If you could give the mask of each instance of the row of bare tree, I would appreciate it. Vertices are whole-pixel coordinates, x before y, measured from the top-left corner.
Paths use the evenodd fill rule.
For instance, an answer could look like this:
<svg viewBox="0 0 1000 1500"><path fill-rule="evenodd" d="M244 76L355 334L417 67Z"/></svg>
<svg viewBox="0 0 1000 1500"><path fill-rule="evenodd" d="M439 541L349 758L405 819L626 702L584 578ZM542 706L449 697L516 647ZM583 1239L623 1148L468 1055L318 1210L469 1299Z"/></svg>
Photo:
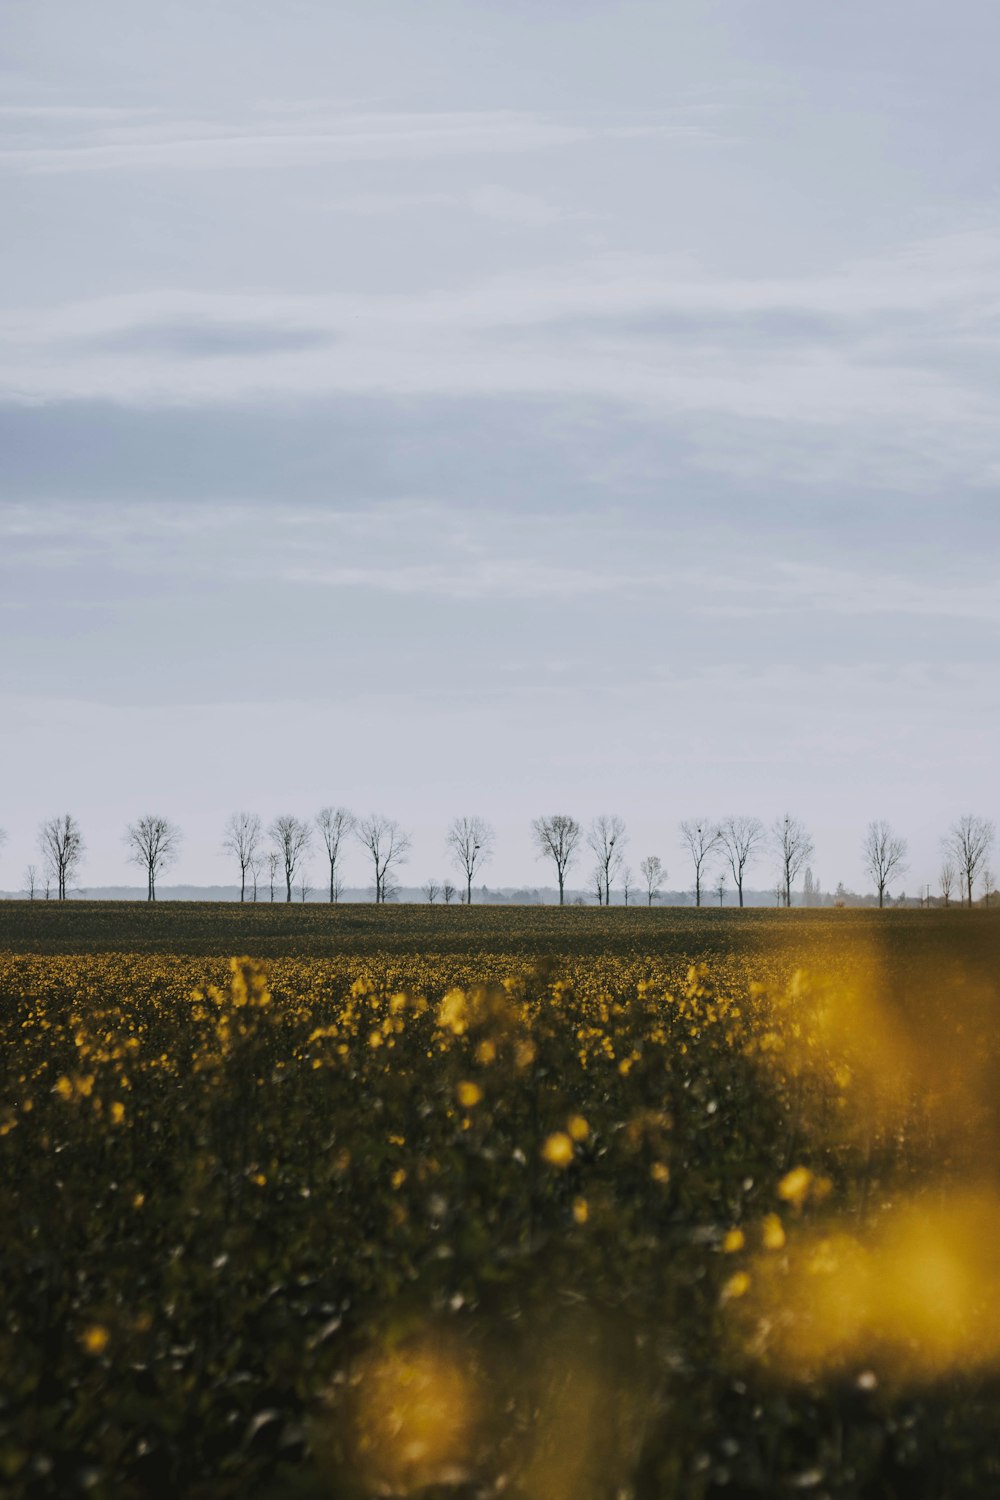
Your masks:
<svg viewBox="0 0 1000 1500"><path fill-rule="evenodd" d="M255 901L261 872L267 868L270 896L273 901L276 875L283 872L287 902L291 902L294 881L318 834L328 866L329 902L336 903L344 890L340 869L346 845L352 837L361 844L371 861L375 902L380 905L393 895L396 869L408 858L412 837L394 820L376 813L360 819L345 807L323 807L312 822L292 815L277 816L265 831L259 815L242 810L230 816L224 832L223 849L238 861L241 875L241 901L245 900L249 883ZM446 842L451 858L464 877L466 901L471 903L473 878L492 856L495 835L491 825L478 815L455 818L448 831Z"/></svg>
<svg viewBox="0 0 1000 1500"><path fill-rule="evenodd" d="M239 810L225 824L222 848L239 863L241 898L256 901L261 878L266 875L271 902L281 884L290 903L297 878L304 898L303 864L319 838L329 870L329 901L337 902L344 889L341 875L344 852L352 839L361 844L371 862L375 903L383 903L392 896L396 871L409 855L412 837L394 820L375 814L360 819L344 806L326 806L311 820L288 814L277 815L266 828L258 814ZM699 907L714 869L730 870L742 907L746 872L760 858L770 854L779 868L776 887L784 904L791 906L793 885L815 851L812 837L799 819L787 813L768 828L754 816L682 820L678 836L692 863L695 901ZM574 817L562 814L536 818L531 824L536 856L553 862L562 905L568 873L585 848L593 857L591 881L599 903L610 904L612 888L620 882L627 904L634 888L632 871L624 860L628 837L622 817L602 813L585 829ZM947 905L956 887L971 906L976 885L982 880L988 896L994 885L987 859L995 841L995 825L985 817L968 813L957 820L942 841L941 893ZM42 822L38 835L46 892L65 900L81 868L86 847L78 821L65 813ZM155 901L157 876L180 854L181 831L169 818L149 814L129 825L124 835L130 861L145 869L148 900ZM463 880L465 901L472 902L473 880L494 854L494 828L479 815L456 817L445 835L448 854ZM861 846L864 862L882 906L891 882L906 871L907 843L884 819L869 823ZM649 854L638 865L648 905L659 898L667 872L659 856ZM25 876L32 899L41 883L37 866L29 865ZM428 900L455 889L447 882L427 882Z"/></svg>

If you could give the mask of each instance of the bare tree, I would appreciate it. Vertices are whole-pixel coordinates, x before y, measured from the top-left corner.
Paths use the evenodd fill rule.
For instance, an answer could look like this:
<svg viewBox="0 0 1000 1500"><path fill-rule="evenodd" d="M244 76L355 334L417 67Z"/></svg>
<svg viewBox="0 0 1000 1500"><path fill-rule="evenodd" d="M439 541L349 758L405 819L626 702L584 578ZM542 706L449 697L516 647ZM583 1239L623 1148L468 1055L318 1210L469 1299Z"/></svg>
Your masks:
<svg viewBox="0 0 1000 1500"><path fill-rule="evenodd" d="M787 814L782 818L777 818L772 827L772 840L779 858L780 870L780 887L784 905L790 908L792 887L801 869L814 853L814 843L801 821Z"/></svg>
<svg viewBox="0 0 1000 1500"><path fill-rule="evenodd" d="M303 858L311 849L312 833L309 823L289 814L284 814L275 818L268 830L281 866L283 866L286 885L286 903L291 903L294 878Z"/></svg>
<svg viewBox="0 0 1000 1500"><path fill-rule="evenodd" d="M252 893L251 900L255 905L257 901L258 889L258 882L263 866L261 856L259 852L255 852L251 857L248 868L251 876L252 886Z"/></svg>
<svg viewBox="0 0 1000 1500"><path fill-rule="evenodd" d="M25 881L25 887L30 901L35 901L38 882L38 874L37 867L33 864L29 864L26 868L24 877Z"/></svg>
<svg viewBox="0 0 1000 1500"><path fill-rule="evenodd" d="M758 818L746 816L728 816L718 826L717 832L733 875L738 894L738 903L741 909L744 905L743 881L746 868L754 860L765 837L764 825Z"/></svg>
<svg viewBox="0 0 1000 1500"><path fill-rule="evenodd" d="M886 888L895 875L905 873L906 867L907 841L895 833L889 824L883 820L869 822L863 842L863 854L866 868L875 885L880 909L884 906Z"/></svg>
<svg viewBox="0 0 1000 1500"><path fill-rule="evenodd" d="M478 816L465 816L455 818L448 831L446 843L454 863L464 874L466 881L466 903L471 904L472 881L477 869L489 861L493 852L495 835L492 826L484 819Z"/></svg>
<svg viewBox="0 0 1000 1500"><path fill-rule="evenodd" d="M410 836L401 829L397 822L380 815L373 814L360 822L356 829L356 835L372 859L375 877L375 904L384 903L389 898L392 872L396 865L405 861L411 846Z"/></svg>
<svg viewBox="0 0 1000 1500"><path fill-rule="evenodd" d="M434 904L437 898L441 893L441 888L437 882L428 879L423 888L425 896L429 904Z"/></svg>
<svg viewBox="0 0 1000 1500"><path fill-rule="evenodd" d="M329 899L331 903L336 903L343 888L339 876L338 866L344 842L354 831L356 820L353 814L346 808L326 806L317 814L316 822L324 844L329 864Z"/></svg>
<svg viewBox="0 0 1000 1500"><path fill-rule="evenodd" d="M241 872L241 884L240 901L244 903L247 872L252 866L256 856L262 833L261 819L257 814L242 810L232 813L224 829L223 851L232 855L239 864Z"/></svg>
<svg viewBox="0 0 1000 1500"><path fill-rule="evenodd" d="M652 855L644 858L640 864L640 871L646 884L647 894L647 905L651 907L654 900L658 900L661 894L660 884L666 873L659 856Z"/></svg>
<svg viewBox="0 0 1000 1500"><path fill-rule="evenodd" d="M277 850L271 849L267 855L267 864L269 880L269 902L274 903L276 882L281 863L281 859Z"/></svg>
<svg viewBox="0 0 1000 1500"><path fill-rule="evenodd" d="M592 886L599 906L604 905L604 885L603 880L604 874L603 867L598 863L594 869L591 876Z"/></svg>
<svg viewBox="0 0 1000 1500"><path fill-rule="evenodd" d="M130 851L129 860L145 868L147 876L147 901L156 901L156 876L178 857L181 839L180 829L163 816L147 814L128 826L125 837Z"/></svg>
<svg viewBox="0 0 1000 1500"><path fill-rule="evenodd" d="M718 896L720 909L723 905L727 889L724 872L721 872L718 877L715 891Z"/></svg>
<svg viewBox="0 0 1000 1500"><path fill-rule="evenodd" d="M564 905L566 874L575 856L582 832L581 825L569 815L553 815L533 820L532 829L538 858L552 858L556 867L559 892L559 904Z"/></svg>
<svg viewBox="0 0 1000 1500"><path fill-rule="evenodd" d="M301 902L305 903L311 893L312 889L307 872L301 872L299 876L298 887Z"/></svg>
<svg viewBox="0 0 1000 1500"><path fill-rule="evenodd" d="M696 905L700 907L701 903L702 882L706 864L718 850L720 846L720 836L717 828L706 819L682 821L679 826L682 842L687 848L694 865Z"/></svg>
<svg viewBox="0 0 1000 1500"><path fill-rule="evenodd" d="M956 877L956 872L954 864L950 858L946 858L942 864L939 876L939 884L943 900L946 907L950 904L951 896L954 888Z"/></svg>
<svg viewBox="0 0 1000 1500"><path fill-rule="evenodd" d="M993 870L988 867L983 871L982 879L985 905L988 907L992 898L996 892L995 876Z"/></svg>
<svg viewBox="0 0 1000 1500"><path fill-rule="evenodd" d="M48 869L56 885L57 899L67 900L67 886L77 872L82 862L85 846L80 826L70 814L49 818L40 826L38 838L39 846Z"/></svg>
<svg viewBox="0 0 1000 1500"><path fill-rule="evenodd" d="M442 886L442 896L445 904L451 904L456 893L455 888L448 880L445 880Z"/></svg>
<svg viewBox="0 0 1000 1500"><path fill-rule="evenodd" d="M955 862L960 883L964 882L968 903L972 905L974 885L986 861L995 839L995 828L991 820L977 815L967 814L957 820L944 841L945 854Z"/></svg>
<svg viewBox="0 0 1000 1500"><path fill-rule="evenodd" d="M624 848L628 841L623 819L616 815L601 814L594 819L587 834L587 843L594 854L603 882L603 898L605 906L610 904L610 887L622 865Z"/></svg>
<svg viewBox="0 0 1000 1500"><path fill-rule="evenodd" d="M632 890L633 874L631 867L627 864L623 864L621 871L621 876L624 904L627 907L630 903L630 898Z"/></svg>

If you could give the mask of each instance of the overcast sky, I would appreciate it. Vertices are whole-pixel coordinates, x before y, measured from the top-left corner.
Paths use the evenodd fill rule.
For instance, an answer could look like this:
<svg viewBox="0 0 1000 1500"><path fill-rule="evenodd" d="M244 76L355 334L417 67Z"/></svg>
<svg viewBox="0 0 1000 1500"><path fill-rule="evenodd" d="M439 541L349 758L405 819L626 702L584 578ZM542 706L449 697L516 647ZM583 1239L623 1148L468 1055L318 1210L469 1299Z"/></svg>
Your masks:
<svg viewBox="0 0 1000 1500"><path fill-rule="evenodd" d="M0 826L0 889L19 885L42 816L73 811L89 842L83 886L130 880L121 831L138 813L163 812L183 826L186 850L169 878L210 884L233 877L219 850L222 823L234 807L309 815L327 801L397 817L415 836L407 883L445 872L444 829L455 813L482 813L499 832L490 883L542 883L527 831L538 812L621 813L631 829L631 861L659 852L674 886L689 881L675 826L688 815L795 813L812 829L820 884L863 885L860 839L869 818L888 817L911 842L907 890L937 878L940 836L962 811L999 815L1000 207L998 188L1000 9L993 0L846 0L821 6L796 0L421 0L173 1L5 0L0 58Z"/></svg>

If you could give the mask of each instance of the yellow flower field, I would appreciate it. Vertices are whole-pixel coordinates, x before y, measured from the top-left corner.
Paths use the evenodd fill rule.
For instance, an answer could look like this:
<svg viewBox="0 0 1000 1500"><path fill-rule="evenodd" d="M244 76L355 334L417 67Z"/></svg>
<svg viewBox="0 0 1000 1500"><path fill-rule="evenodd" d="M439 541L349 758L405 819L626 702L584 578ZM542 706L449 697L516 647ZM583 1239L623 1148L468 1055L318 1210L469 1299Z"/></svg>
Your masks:
<svg viewBox="0 0 1000 1500"><path fill-rule="evenodd" d="M515 1495L527 1500L782 1493L971 1495L998 1492L992 1428L1000 1350L1000 1193L992 1168L998 1097L997 989L983 926L963 957L960 927L933 973L925 952L876 943L870 923L863 941L813 940L807 966L778 944L692 962L690 950L529 957L511 950L224 959L193 955L0 953L0 1209L5 1227L0 1366L0 1477L13 1495Z"/></svg>

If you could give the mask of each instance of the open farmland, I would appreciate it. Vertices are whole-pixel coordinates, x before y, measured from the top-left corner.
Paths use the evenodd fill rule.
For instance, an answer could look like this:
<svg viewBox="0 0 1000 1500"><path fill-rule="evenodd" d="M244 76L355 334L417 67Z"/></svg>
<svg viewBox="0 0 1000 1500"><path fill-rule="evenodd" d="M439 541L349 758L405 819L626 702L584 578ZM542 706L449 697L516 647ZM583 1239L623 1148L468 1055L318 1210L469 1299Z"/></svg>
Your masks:
<svg viewBox="0 0 1000 1500"><path fill-rule="evenodd" d="M232 954L326 958L427 954L468 955L657 957L681 962L762 961L795 966L820 949L886 954L898 961L940 958L989 966L1000 958L1000 909L975 911L854 908L804 910L671 907L475 906L292 903L124 902L71 900L66 902L0 902L0 951L76 954L108 952L224 956Z"/></svg>
<svg viewBox="0 0 1000 1500"><path fill-rule="evenodd" d="M1000 924L991 912L770 912L386 907L105 905L69 902L0 905L0 1205L4 1226L0 1337L0 1476L14 1496L514 1496L526 1500L780 1495L939 1497L1000 1492L995 1434L1000 1405L1000 1203L993 1164L1000 1127Z"/></svg>

